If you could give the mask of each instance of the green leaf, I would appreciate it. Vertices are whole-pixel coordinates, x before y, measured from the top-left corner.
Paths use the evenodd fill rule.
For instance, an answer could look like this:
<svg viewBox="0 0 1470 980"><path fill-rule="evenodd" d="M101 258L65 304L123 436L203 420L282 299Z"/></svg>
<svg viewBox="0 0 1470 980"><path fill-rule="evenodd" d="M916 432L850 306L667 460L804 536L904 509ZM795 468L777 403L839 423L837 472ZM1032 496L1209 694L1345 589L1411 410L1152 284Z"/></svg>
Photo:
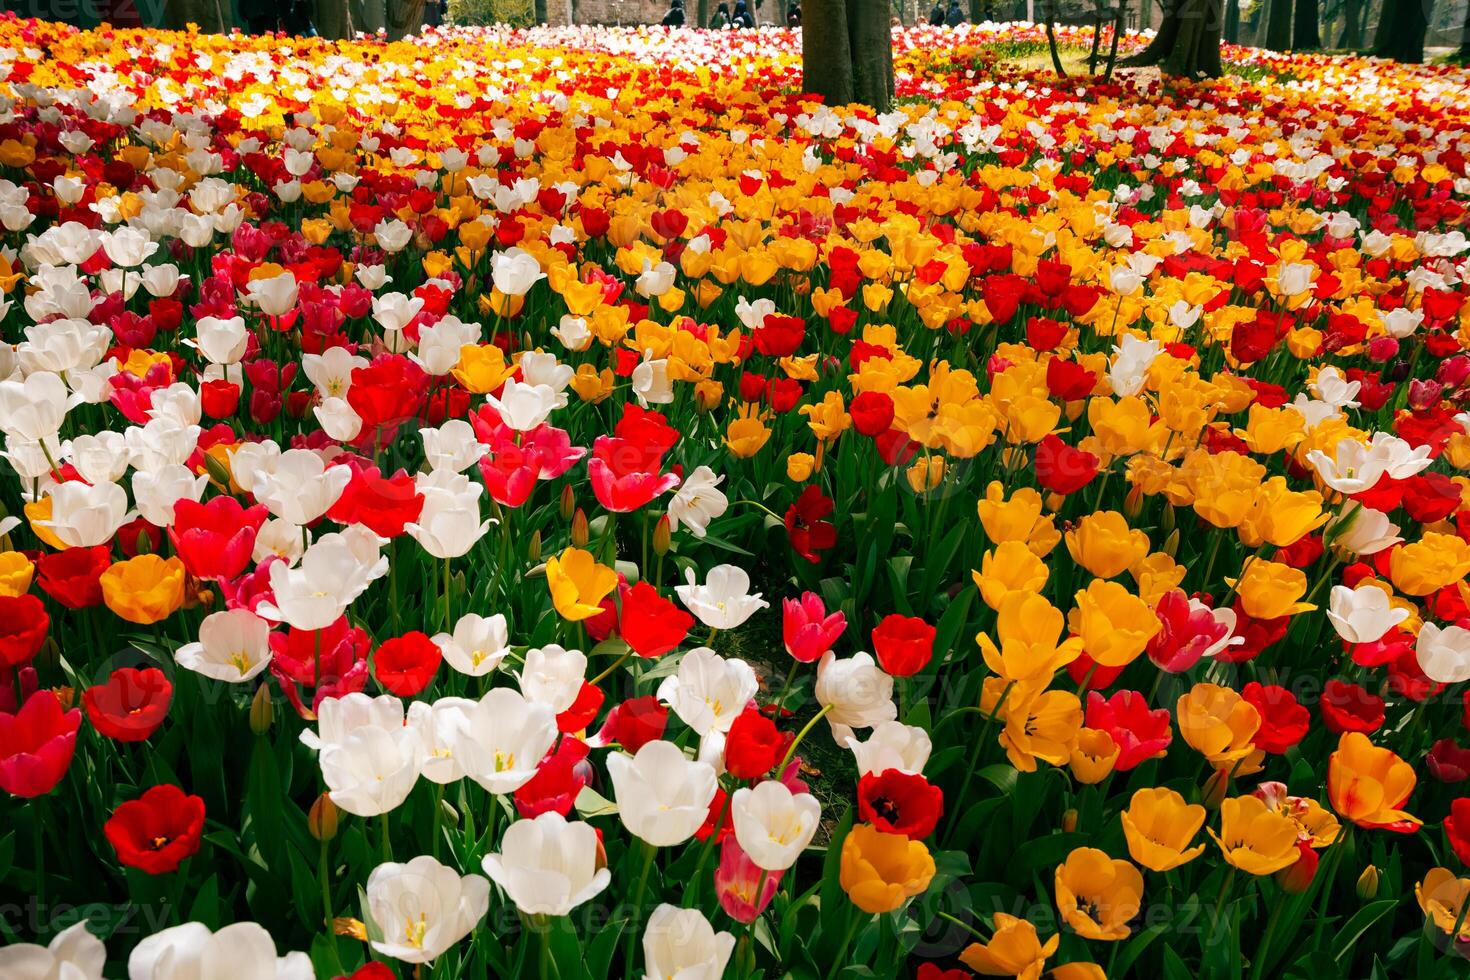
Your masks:
<svg viewBox="0 0 1470 980"><path fill-rule="evenodd" d="M589 786L583 786L575 801L575 805L578 812L584 819L613 815L618 812L617 804L603 797Z"/></svg>
<svg viewBox="0 0 1470 980"><path fill-rule="evenodd" d="M1381 899L1366 905L1360 909L1337 931L1334 943L1334 960L1340 962L1351 952L1353 946L1376 922L1395 908L1400 903L1395 899Z"/></svg>

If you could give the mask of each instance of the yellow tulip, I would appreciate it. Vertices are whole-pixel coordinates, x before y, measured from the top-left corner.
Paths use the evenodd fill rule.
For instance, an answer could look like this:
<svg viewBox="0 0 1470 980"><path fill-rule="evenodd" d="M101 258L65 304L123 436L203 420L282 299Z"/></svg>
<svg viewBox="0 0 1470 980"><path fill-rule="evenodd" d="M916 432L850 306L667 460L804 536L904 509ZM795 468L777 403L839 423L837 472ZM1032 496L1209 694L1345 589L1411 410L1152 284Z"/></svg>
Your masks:
<svg viewBox="0 0 1470 980"><path fill-rule="evenodd" d="M185 592L185 568L177 556L166 559L154 554L143 554L130 559L114 563L99 578L105 605L118 616L130 622L147 625L164 620L184 604Z"/></svg>
<svg viewBox="0 0 1470 980"><path fill-rule="evenodd" d="M577 548L568 548L559 556L548 559L546 566L546 575L554 607L563 618L569 621L581 621L600 614L602 610L600 603L617 585L617 573L612 569L597 562L590 552Z"/></svg>
<svg viewBox="0 0 1470 980"><path fill-rule="evenodd" d="M1077 848L1055 872L1056 903L1064 921L1084 939L1114 941L1126 938L1131 931L1127 923L1138 914L1144 884L1142 874L1130 862L1111 858L1103 851L1093 848Z"/></svg>
<svg viewBox="0 0 1470 980"><path fill-rule="evenodd" d="M901 835L884 833L867 824L860 824L853 827L842 843L839 883L855 906L870 914L883 914L899 908L910 898L927 890L936 870L935 862L924 844Z"/></svg>
<svg viewBox="0 0 1470 980"><path fill-rule="evenodd" d="M1135 791L1128 808L1120 815L1130 854L1137 863L1156 872L1168 871L1191 861L1204 851L1204 845L1189 846L1206 818L1205 808L1197 804L1187 804L1182 796L1174 790L1163 787L1151 787Z"/></svg>

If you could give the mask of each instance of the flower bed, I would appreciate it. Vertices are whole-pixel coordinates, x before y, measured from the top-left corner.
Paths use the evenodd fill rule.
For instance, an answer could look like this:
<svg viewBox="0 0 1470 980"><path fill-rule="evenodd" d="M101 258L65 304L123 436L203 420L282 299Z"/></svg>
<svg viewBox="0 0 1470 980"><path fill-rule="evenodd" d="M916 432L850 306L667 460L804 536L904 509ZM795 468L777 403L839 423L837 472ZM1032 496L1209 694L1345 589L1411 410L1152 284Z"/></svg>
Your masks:
<svg viewBox="0 0 1470 980"><path fill-rule="evenodd" d="M1461 976L1470 939L1470 748L1470 481L1466 201L1470 194L1470 77L1462 70L1227 48L1230 75L1207 87L1138 74L1060 82L1014 63L1042 40L1030 24L896 31L894 111L829 108L800 96L800 36L787 32L447 29L395 44L75 29L0 18L0 517L0 925L0 975L9 977L768 976Z"/></svg>

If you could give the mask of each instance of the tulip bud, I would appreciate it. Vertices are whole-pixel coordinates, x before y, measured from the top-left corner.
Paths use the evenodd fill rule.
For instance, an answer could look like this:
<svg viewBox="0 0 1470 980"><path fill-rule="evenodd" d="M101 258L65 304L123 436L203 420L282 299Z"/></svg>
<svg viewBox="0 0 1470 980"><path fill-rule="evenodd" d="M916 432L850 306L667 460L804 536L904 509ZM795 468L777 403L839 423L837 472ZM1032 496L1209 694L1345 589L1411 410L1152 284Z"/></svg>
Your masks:
<svg viewBox="0 0 1470 980"><path fill-rule="evenodd" d="M252 700L249 715L249 721L252 732L257 735L264 735L268 733L273 721L273 707L268 684L263 683L258 688Z"/></svg>
<svg viewBox="0 0 1470 980"><path fill-rule="evenodd" d="M1218 809L1228 791L1230 780L1230 771L1221 769L1212 773L1202 789L1201 803L1210 810Z"/></svg>
<svg viewBox="0 0 1470 980"><path fill-rule="evenodd" d="M1276 879L1279 886L1288 894L1300 894L1308 888L1315 876L1319 862L1319 856L1312 847L1309 839L1298 843L1299 854L1297 861L1276 873Z"/></svg>
<svg viewBox="0 0 1470 980"><path fill-rule="evenodd" d="M656 555L661 556L667 554L671 546L671 528L669 519L667 515L662 515L656 524L652 536L652 546Z"/></svg>
<svg viewBox="0 0 1470 980"><path fill-rule="evenodd" d="M1064 506L1066 499L1066 495L1054 492L1049 492L1044 499L1044 504L1047 510L1053 513L1057 512Z"/></svg>
<svg viewBox="0 0 1470 980"><path fill-rule="evenodd" d="M539 562L541 557L542 549L542 544L541 533L538 528L532 535L528 543L527 550L528 559L533 563Z"/></svg>
<svg viewBox="0 0 1470 980"><path fill-rule="evenodd" d="M1167 533L1173 532L1176 528L1176 517L1173 505L1166 503L1161 518L1161 529Z"/></svg>
<svg viewBox="0 0 1470 980"><path fill-rule="evenodd" d="M1180 540L1179 528L1174 528L1168 535L1161 550L1171 558L1176 557ZM1166 513L1172 513L1172 508L1166 509Z"/></svg>
<svg viewBox="0 0 1470 980"><path fill-rule="evenodd" d="M572 545L579 548L584 548L588 543L590 536L586 514L582 509L577 508L572 518L570 537Z"/></svg>
<svg viewBox="0 0 1470 980"><path fill-rule="evenodd" d="M1125 497L1123 508L1125 516L1131 519L1137 518L1142 510L1145 498L1140 486L1134 485L1128 492Z"/></svg>
<svg viewBox="0 0 1470 980"><path fill-rule="evenodd" d="M308 816L308 828L313 838L319 841L332 840L337 835L340 813L339 809L327 793L322 793L311 806Z"/></svg>
<svg viewBox="0 0 1470 980"><path fill-rule="evenodd" d="M1369 864L1364 870L1357 881L1356 890L1358 897L1365 901L1373 899L1377 894L1379 882L1379 872L1375 865Z"/></svg>
<svg viewBox="0 0 1470 980"><path fill-rule="evenodd" d="M1061 828L1064 833L1071 833L1075 832L1078 824L1078 812L1076 808L1069 808L1064 812L1061 822Z"/></svg>
<svg viewBox="0 0 1470 980"><path fill-rule="evenodd" d="M212 482L219 487L227 490L231 485L232 474L223 461L210 454L205 452L203 459L206 471Z"/></svg>
<svg viewBox="0 0 1470 980"><path fill-rule="evenodd" d="M60 686L51 689L59 704L63 712L70 711L75 703L76 695L75 689L69 686Z"/></svg>
<svg viewBox="0 0 1470 980"><path fill-rule="evenodd" d="M151 540L146 531L139 530L135 545L135 554L140 556L151 553L152 549Z"/></svg>
<svg viewBox="0 0 1470 980"><path fill-rule="evenodd" d="M570 520L576 510L576 503L574 491L569 483L564 485L563 489L560 496L560 515L562 520Z"/></svg>

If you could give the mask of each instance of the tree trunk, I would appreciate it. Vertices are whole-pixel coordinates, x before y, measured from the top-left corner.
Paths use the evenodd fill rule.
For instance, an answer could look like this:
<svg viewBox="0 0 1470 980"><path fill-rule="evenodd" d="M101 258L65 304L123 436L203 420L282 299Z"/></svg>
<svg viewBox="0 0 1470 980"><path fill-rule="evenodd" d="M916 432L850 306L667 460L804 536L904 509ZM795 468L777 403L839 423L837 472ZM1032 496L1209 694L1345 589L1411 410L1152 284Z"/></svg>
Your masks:
<svg viewBox="0 0 1470 980"><path fill-rule="evenodd" d="M843 105L853 101L853 61L849 38L846 0L807 0L803 5L802 29L803 91L822 96L826 105Z"/></svg>
<svg viewBox="0 0 1470 980"><path fill-rule="evenodd" d="M1273 51L1284 52L1291 49L1292 32L1293 0L1267 0L1265 33L1263 39L1263 46Z"/></svg>
<svg viewBox="0 0 1470 980"><path fill-rule="evenodd" d="M1467 3L1461 34L1459 46L1453 58L1462 63L1470 61L1470 3Z"/></svg>
<svg viewBox="0 0 1470 980"><path fill-rule="evenodd" d="M1175 15L1179 24L1174 45L1159 66L1165 74L1186 78L1217 77L1223 72L1220 57L1220 42L1223 23L1221 0L1181 0Z"/></svg>
<svg viewBox="0 0 1470 980"><path fill-rule="evenodd" d="M534 16L536 25L543 25L548 23L548 15L547 0L534 0Z"/></svg>
<svg viewBox="0 0 1470 980"><path fill-rule="evenodd" d="M1120 63L1123 67L1137 67L1158 65L1167 57L1172 50L1179 35L1180 27L1179 10L1187 0L1170 0L1165 9L1163 20L1159 26L1154 38L1144 50Z"/></svg>
<svg viewBox="0 0 1470 980"><path fill-rule="evenodd" d="M1343 7L1344 26L1339 45L1342 49L1355 50L1362 48L1363 40L1361 21L1363 0L1344 0Z"/></svg>
<svg viewBox="0 0 1470 980"><path fill-rule="evenodd" d="M226 0L166 0L164 7L164 25L172 29L182 30L190 23L197 24L203 33L223 33L235 25L231 13L232 5Z"/></svg>
<svg viewBox="0 0 1470 980"><path fill-rule="evenodd" d="M892 41L888 0L847 0L847 23L853 71L853 99L880 111L887 111L892 101L894 84L892 58Z"/></svg>
<svg viewBox="0 0 1470 980"><path fill-rule="evenodd" d="M707 28L709 25L709 0L698 0L695 11L695 26L699 28Z"/></svg>
<svg viewBox="0 0 1470 980"><path fill-rule="evenodd" d="M362 25L355 23L349 4L346 0L316 0L314 22L319 35L327 39L337 39L350 38Z"/></svg>
<svg viewBox="0 0 1470 980"><path fill-rule="evenodd" d="M424 10L424 0L387 0L386 11L387 28L389 40L396 40L417 33L422 26ZM538 8L544 13L544 0L537 0Z"/></svg>
<svg viewBox="0 0 1470 980"><path fill-rule="evenodd" d="M1430 13L1432 9L1432 0L1385 0L1375 37L1374 55L1407 63L1422 63L1424 42Z"/></svg>
<svg viewBox="0 0 1470 980"><path fill-rule="evenodd" d="M1226 42L1238 45L1240 37L1240 0L1227 0L1223 33L1223 37Z"/></svg>
<svg viewBox="0 0 1470 980"><path fill-rule="evenodd" d="M1321 47L1319 19L1320 14L1318 0L1295 0L1293 43L1293 50L1315 50Z"/></svg>

